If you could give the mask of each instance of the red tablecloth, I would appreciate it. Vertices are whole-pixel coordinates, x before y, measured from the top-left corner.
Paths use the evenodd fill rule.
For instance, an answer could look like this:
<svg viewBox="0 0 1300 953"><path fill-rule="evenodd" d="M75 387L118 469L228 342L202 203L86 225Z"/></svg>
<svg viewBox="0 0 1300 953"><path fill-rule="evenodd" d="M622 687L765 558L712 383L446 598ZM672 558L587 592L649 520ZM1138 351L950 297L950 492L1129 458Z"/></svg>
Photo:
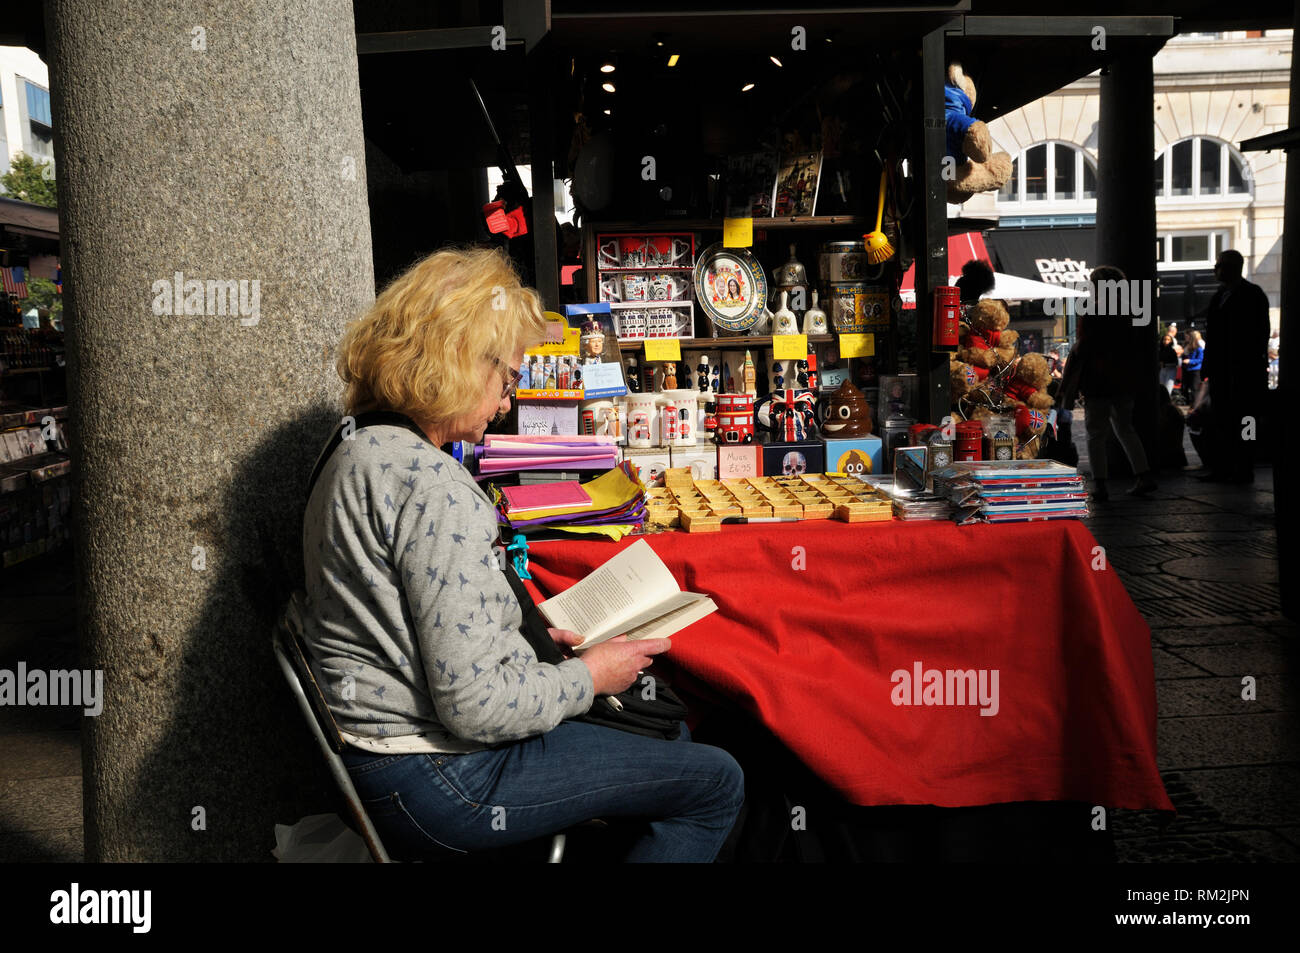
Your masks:
<svg viewBox="0 0 1300 953"><path fill-rule="evenodd" d="M760 720L806 765L853 803L961 806L1016 801L1069 800L1110 807L1173 809L1156 769L1154 677L1149 630L1110 564L1101 569L1094 538L1082 522L1062 521L957 527L947 522L856 524L823 521L723 528L721 534L666 533L645 537L685 589L710 594L720 610L673 637L672 665ZM904 688L893 672L913 672L918 661L924 670L982 670L998 672L997 714L980 715L980 705L895 705ZM542 597L562 591L633 540L609 541L537 541L531 545L530 568Z"/></svg>

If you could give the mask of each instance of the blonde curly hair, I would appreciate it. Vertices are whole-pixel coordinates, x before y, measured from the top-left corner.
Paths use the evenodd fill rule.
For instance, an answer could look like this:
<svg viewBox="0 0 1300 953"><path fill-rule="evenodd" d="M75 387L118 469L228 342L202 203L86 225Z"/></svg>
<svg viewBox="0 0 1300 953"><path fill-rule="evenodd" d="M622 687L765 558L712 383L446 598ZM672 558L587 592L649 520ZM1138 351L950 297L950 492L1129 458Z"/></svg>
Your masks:
<svg viewBox="0 0 1300 953"><path fill-rule="evenodd" d="M510 258L495 248L451 246L424 257L387 285L364 316L350 324L339 344L336 368L346 387L344 405L350 415L372 410L395 410L417 420L435 422L453 421L474 409L482 400L486 368L497 358L509 366L517 349L532 347L546 340L546 321L537 291L523 287Z"/></svg>

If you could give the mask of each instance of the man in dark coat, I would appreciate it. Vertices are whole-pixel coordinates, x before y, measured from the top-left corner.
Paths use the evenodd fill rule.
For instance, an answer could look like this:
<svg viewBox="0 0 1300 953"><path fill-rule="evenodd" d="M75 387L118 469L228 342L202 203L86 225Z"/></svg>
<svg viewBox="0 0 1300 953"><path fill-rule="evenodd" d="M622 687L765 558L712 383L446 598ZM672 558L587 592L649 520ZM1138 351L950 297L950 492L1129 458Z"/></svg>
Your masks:
<svg viewBox="0 0 1300 953"><path fill-rule="evenodd" d="M1243 258L1239 252L1229 249L1219 254L1214 273L1222 286L1213 298L1208 311L1205 354L1202 366L1202 387L1207 388L1210 399L1213 453L1207 462L1211 472L1201 479L1216 482L1250 483L1253 479L1253 458L1267 390L1269 319L1269 301L1262 288L1242 278Z"/></svg>

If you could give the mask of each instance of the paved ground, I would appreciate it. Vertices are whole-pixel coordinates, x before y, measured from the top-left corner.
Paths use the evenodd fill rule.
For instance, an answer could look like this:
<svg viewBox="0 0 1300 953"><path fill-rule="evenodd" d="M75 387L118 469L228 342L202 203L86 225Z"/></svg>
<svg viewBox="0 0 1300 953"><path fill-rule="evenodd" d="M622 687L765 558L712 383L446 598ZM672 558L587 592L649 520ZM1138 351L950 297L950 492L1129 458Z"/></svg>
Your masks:
<svg viewBox="0 0 1300 953"><path fill-rule="evenodd" d="M1194 479L1202 470L1161 473L1159 491L1142 500L1123 494L1132 479L1111 481L1111 502L1096 504L1089 525L1151 628L1158 710L1158 765L1179 816L1163 831L1156 812L1114 811L1112 827L1118 861L1300 861L1300 709L1296 677L1300 670L1300 629L1280 615L1272 468L1257 468L1254 486L1203 484ZM1080 470L1090 472L1081 436L1083 412L1076 412L1074 431L1081 455ZM1243 678L1255 679L1256 700L1243 701ZM1200 460L1187 442L1188 459L1198 467Z"/></svg>
<svg viewBox="0 0 1300 953"><path fill-rule="evenodd" d="M1160 491L1143 500L1125 497L1123 481L1113 481L1111 502L1097 505L1090 525L1150 626L1158 697L1159 768L1179 816L1163 830L1156 812L1116 811L1110 819L1118 861L1300 861L1300 777L1299 630L1279 615L1271 469L1260 469L1254 486L1201 485L1190 472L1161 474ZM0 707L0 861L79 861L82 857L80 740L76 710ZM77 667L71 566L67 553L0 572L0 668L13 668L19 658L35 669ZM1242 680L1249 675L1257 684L1257 699L1242 700ZM1084 432L1080 413L1074 433Z"/></svg>

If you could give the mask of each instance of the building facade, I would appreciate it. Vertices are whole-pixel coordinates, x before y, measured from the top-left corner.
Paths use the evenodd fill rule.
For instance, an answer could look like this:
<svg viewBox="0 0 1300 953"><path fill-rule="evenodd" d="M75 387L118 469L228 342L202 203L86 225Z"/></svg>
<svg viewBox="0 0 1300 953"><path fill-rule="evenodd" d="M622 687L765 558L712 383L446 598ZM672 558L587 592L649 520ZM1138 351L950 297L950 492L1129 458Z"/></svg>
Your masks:
<svg viewBox="0 0 1300 953"><path fill-rule="evenodd" d="M1217 285L1211 273L1216 255L1227 247L1239 250L1246 261L1246 277L1267 291L1273 328L1279 323L1281 239L1286 155L1281 151L1240 153L1238 145L1246 139L1286 128L1292 39L1290 29L1213 34L1187 34L1172 38L1155 58L1153 187L1157 193L1157 258L1160 281L1159 315L1162 322L1177 321L1182 327L1203 325L1203 313ZM1049 226L1057 230L1077 228L1083 233L1095 224L1100 78L1093 74L989 123L996 148L1012 155L1015 165L1012 179L1000 193L975 196L960 209L963 216L998 220L998 231ZM1037 260L1042 273L1024 276L1051 280L1051 270L1072 267L1054 258Z"/></svg>
<svg viewBox="0 0 1300 953"><path fill-rule="evenodd" d="M54 162L53 136L48 68L35 52L21 47L0 47L0 159L3 163L3 171L8 171L14 155L22 151L40 162Z"/></svg>

